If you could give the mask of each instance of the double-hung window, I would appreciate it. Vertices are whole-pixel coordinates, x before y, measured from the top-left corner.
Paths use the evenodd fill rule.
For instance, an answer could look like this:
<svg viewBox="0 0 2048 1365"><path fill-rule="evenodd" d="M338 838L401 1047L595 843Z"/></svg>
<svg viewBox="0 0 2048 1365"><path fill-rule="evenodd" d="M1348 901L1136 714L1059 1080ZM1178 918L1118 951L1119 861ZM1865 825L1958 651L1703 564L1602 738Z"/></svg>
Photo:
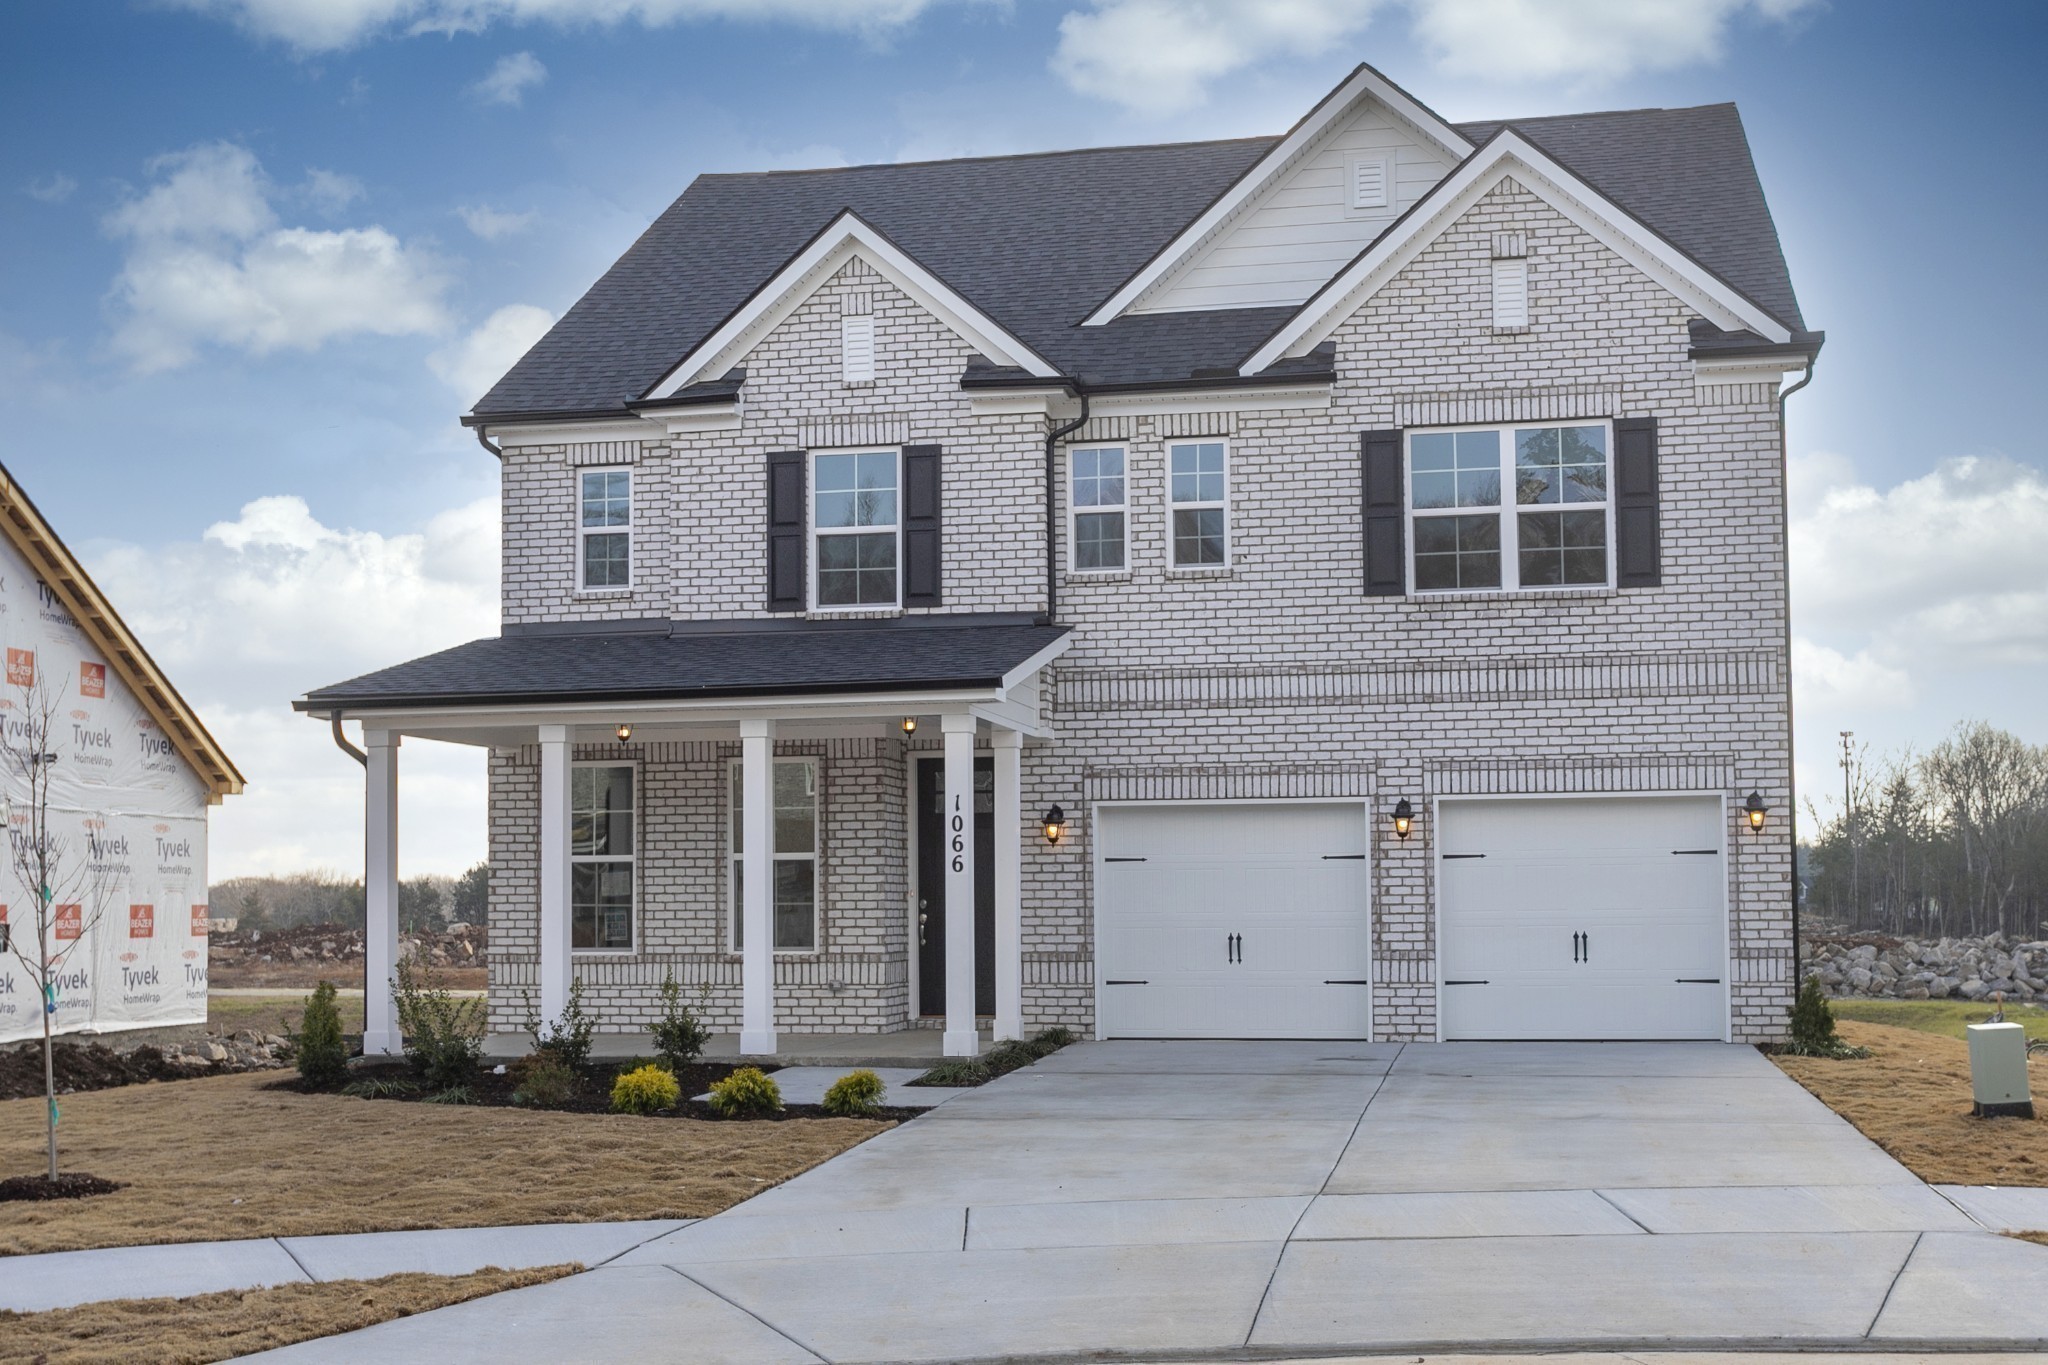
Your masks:
<svg viewBox="0 0 2048 1365"><path fill-rule="evenodd" d="M584 470L580 475L579 556L579 583L583 589L619 589L631 587L631 471L627 469Z"/></svg>
<svg viewBox="0 0 2048 1365"><path fill-rule="evenodd" d="M899 451L883 451L815 453L812 462L812 498L815 577L812 602L819 609L888 608L899 605Z"/></svg>
<svg viewBox="0 0 2048 1365"><path fill-rule="evenodd" d="M578 764L571 770L571 948L604 951L629 951L633 948L635 860L635 770L631 764Z"/></svg>
<svg viewBox="0 0 2048 1365"><path fill-rule="evenodd" d="M1227 455L1224 442L1171 443L1168 447L1169 476L1171 563L1173 568L1220 567L1228 564Z"/></svg>
<svg viewBox="0 0 2048 1365"><path fill-rule="evenodd" d="M1606 423L1507 427L1409 433L1408 447L1413 589L1418 592L1534 589L1609 585L1611 581L1610 431Z"/></svg>
<svg viewBox="0 0 2048 1365"><path fill-rule="evenodd" d="M771 790L772 860L771 917L774 927L773 946L776 951L814 951L817 945L817 866L818 832L817 765L813 759L796 758L773 761ZM744 947L743 857L745 846L743 779L741 764L733 763L730 775L729 854L733 950L738 951Z"/></svg>
<svg viewBox="0 0 2048 1365"><path fill-rule="evenodd" d="M1075 571L1112 571L1126 568L1126 535L1125 450L1121 447L1077 448L1070 453L1071 561Z"/></svg>

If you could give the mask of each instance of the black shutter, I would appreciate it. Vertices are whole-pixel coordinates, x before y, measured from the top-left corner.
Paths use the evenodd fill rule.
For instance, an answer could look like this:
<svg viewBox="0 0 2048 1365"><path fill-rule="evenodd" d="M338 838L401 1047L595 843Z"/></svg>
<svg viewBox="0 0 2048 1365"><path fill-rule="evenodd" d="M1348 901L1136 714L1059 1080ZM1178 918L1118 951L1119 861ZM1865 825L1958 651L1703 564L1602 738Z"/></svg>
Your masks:
<svg viewBox="0 0 2048 1365"><path fill-rule="evenodd" d="M1361 438L1364 551L1364 590L1367 595L1404 595L1406 590L1404 481L1402 475L1402 433L1398 428L1363 432Z"/></svg>
<svg viewBox="0 0 2048 1365"><path fill-rule="evenodd" d="M1656 418L1616 418L1615 422L1615 467L1616 583L1619 588L1661 587L1660 513Z"/></svg>
<svg viewBox="0 0 2048 1365"><path fill-rule="evenodd" d="M771 451L767 458L767 523L766 546L767 611L805 611L807 604L806 571L806 453L802 451Z"/></svg>
<svg viewBox="0 0 2048 1365"><path fill-rule="evenodd" d="M942 602L941 539L941 445L910 445L903 448L903 489L902 530L903 602L906 607L936 607Z"/></svg>

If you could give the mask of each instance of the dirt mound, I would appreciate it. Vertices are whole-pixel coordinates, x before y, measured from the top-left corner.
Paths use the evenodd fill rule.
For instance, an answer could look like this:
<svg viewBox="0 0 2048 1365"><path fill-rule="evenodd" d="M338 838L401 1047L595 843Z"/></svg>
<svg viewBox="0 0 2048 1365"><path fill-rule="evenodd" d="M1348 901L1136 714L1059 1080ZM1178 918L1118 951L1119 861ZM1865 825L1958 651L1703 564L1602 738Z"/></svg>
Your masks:
<svg viewBox="0 0 2048 1365"><path fill-rule="evenodd" d="M122 1184L80 1172L60 1172L55 1182L44 1176L18 1176L0 1180L0 1202L71 1199L111 1193L123 1188Z"/></svg>
<svg viewBox="0 0 2048 1365"><path fill-rule="evenodd" d="M58 1040L51 1050L57 1094L66 1095L142 1083L275 1068L283 1065L284 1038L247 1030L164 1047L148 1044L117 1050L97 1041L88 1045ZM41 1045L37 1043L0 1050L0 1100L39 1097L45 1093Z"/></svg>

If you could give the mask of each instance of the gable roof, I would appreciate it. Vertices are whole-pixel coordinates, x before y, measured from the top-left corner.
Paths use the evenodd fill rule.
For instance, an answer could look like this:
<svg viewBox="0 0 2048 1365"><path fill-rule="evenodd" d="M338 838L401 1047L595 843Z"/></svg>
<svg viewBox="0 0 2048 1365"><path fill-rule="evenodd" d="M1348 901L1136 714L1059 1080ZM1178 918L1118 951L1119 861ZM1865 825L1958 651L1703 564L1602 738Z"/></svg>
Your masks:
<svg viewBox="0 0 2048 1365"><path fill-rule="evenodd" d="M103 594L4 466L0 466L0 531L52 591L145 711L170 739L180 755L206 787L210 804L243 790L245 780L193 710L170 683Z"/></svg>
<svg viewBox="0 0 2048 1365"><path fill-rule="evenodd" d="M1229 375L1296 310L1285 307L1124 316L1092 328L1083 321L1282 141L1268 137L805 171L700 176L476 406L472 425L545 416L624 414L843 213L852 212L1063 374L1090 388L1183 382L1201 375ZM1794 331L1804 325L1735 107L1722 104L1510 121L1559 161ZM1509 122L1457 124L1459 135L1480 143Z"/></svg>

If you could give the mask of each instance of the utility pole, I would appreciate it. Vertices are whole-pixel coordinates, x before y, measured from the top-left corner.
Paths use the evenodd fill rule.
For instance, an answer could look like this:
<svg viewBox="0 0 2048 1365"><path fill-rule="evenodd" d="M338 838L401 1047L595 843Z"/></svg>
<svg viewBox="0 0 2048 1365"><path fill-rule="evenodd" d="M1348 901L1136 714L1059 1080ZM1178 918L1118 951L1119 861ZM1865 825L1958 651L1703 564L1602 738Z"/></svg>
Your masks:
<svg viewBox="0 0 2048 1365"><path fill-rule="evenodd" d="M1843 814L1844 828L1849 839L1852 863L1850 892L1851 912L1857 922L1850 927L1860 925L1862 914L1860 878L1860 831L1854 819L1852 780L1853 758L1853 731L1845 730L1840 732L1844 798Z"/></svg>

